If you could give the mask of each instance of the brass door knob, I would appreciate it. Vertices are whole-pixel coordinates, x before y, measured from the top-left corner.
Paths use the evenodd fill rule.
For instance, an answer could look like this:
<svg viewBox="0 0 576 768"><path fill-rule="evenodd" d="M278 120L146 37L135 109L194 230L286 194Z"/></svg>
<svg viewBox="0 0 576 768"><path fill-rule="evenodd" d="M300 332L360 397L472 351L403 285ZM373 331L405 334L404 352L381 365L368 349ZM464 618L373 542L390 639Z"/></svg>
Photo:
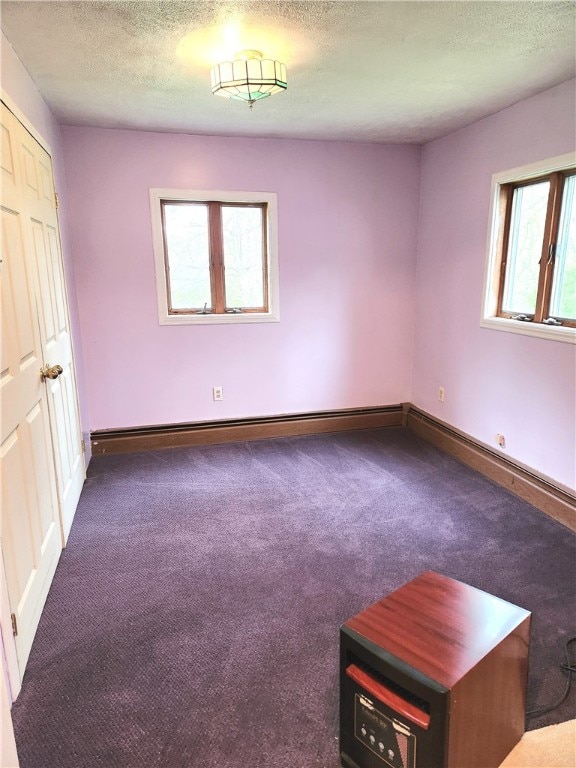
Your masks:
<svg viewBox="0 0 576 768"><path fill-rule="evenodd" d="M49 366L51 365L47 364L42 367L40 372L41 374L42 381L49 379L53 380L58 378L63 372L63 368L59 365Z"/></svg>

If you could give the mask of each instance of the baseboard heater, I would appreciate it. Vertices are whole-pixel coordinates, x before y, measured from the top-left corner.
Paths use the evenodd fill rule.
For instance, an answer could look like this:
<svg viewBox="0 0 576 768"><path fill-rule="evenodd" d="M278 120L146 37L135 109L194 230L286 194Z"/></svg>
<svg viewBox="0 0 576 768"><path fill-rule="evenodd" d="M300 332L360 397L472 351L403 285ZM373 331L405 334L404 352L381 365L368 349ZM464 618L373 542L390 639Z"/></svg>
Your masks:
<svg viewBox="0 0 576 768"><path fill-rule="evenodd" d="M402 404L387 406L290 414L249 418L188 423L170 424L92 431L91 444L93 455L153 450L161 448L216 444L238 441L323 433L360 429L370 429L391 426L402 426L404 418Z"/></svg>

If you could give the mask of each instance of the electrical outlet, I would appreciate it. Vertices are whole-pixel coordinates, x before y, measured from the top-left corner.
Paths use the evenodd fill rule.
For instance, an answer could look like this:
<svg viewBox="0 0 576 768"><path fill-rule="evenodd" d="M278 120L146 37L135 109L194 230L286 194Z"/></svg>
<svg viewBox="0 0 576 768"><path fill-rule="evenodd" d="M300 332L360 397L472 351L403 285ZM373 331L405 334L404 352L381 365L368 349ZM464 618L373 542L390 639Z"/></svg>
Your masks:
<svg viewBox="0 0 576 768"><path fill-rule="evenodd" d="M438 390L438 399L440 402L444 402L445 398L445 391L444 387L440 386Z"/></svg>
<svg viewBox="0 0 576 768"><path fill-rule="evenodd" d="M213 388L213 400L216 401L222 401L223 399L223 388L220 386L218 386Z"/></svg>
<svg viewBox="0 0 576 768"><path fill-rule="evenodd" d="M505 437L502 433L497 433L495 437L496 444L500 447L504 449L506 444Z"/></svg>

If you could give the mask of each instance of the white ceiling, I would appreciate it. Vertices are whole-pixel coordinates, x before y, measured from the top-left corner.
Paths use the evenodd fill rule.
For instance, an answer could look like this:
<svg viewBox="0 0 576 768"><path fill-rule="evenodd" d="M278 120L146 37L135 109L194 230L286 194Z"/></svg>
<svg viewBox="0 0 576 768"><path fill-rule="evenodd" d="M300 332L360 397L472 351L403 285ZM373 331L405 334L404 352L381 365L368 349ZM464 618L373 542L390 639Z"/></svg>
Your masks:
<svg viewBox="0 0 576 768"><path fill-rule="evenodd" d="M154 0L93 2L89 0L21 0L0 2L1 28L60 123L66 124L205 134L421 143L438 137L575 76L575 2L546 0L420 1L387 0L296 2ZM250 110L247 105L211 95L209 67L245 48L259 49L265 57L281 59L288 68L288 91L259 102Z"/></svg>

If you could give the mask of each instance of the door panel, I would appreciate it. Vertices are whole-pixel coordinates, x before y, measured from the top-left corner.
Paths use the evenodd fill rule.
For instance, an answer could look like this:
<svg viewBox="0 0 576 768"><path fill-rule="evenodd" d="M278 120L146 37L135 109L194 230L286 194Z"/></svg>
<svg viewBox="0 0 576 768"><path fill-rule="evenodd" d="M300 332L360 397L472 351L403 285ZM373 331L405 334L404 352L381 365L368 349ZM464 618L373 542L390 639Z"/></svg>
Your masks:
<svg viewBox="0 0 576 768"><path fill-rule="evenodd" d="M22 150L23 172L29 179L24 189L32 242L36 279L38 283L40 336L45 364L62 366L63 372L57 380L46 380L55 460L63 539L66 544L85 476L85 469L76 393L76 385L64 274L63 270L50 155L25 131L19 142Z"/></svg>
<svg viewBox="0 0 576 768"><path fill-rule="evenodd" d="M1 413L0 446L0 469L2 476L2 550L11 611L16 617L18 632L15 640L19 669L23 673L40 615L61 550L61 537L58 504L54 474L47 392L40 376L42 354L35 298L36 291L30 262L26 257L26 232L22 215L23 199L19 191L18 164L11 156L2 156L3 177L1 221L2 237L2 262L0 271L2 312L2 323L0 389ZM3 148L10 153L15 145L14 134L19 125L11 114L2 112Z"/></svg>
<svg viewBox="0 0 576 768"><path fill-rule="evenodd" d="M16 211L17 206L14 201L20 199L19 179L17 170L18 164L15 140L8 126L3 121L1 128L1 147L0 164L2 171L2 204Z"/></svg>
<svg viewBox="0 0 576 768"><path fill-rule="evenodd" d="M24 671L36 629L62 547L68 535L85 474L78 417L77 400L65 288L54 198L50 157L2 103L1 123L2 143L1 174L2 262L0 268L2 311L0 390L1 412L0 437L0 470L2 474L2 514L1 545L10 609L16 619L18 632L14 640L20 676ZM47 363L61 365L64 371L58 379L44 381L40 371Z"/></svg>
<svg viewBox="0 0 576 768"><path fill-rule="evenodd" d="M26 664L40 616L61 551L61 540L56 495L51 491L52 477L49 419L45 402L42 398L26 415L19 427L4 439L0 448L0 460L4 479L9 477L9 482L3 481L2 504L2 547L4 555L6 576L12 612L16 615L18 633L15 639L19 666L22 673Z"/></svg>

